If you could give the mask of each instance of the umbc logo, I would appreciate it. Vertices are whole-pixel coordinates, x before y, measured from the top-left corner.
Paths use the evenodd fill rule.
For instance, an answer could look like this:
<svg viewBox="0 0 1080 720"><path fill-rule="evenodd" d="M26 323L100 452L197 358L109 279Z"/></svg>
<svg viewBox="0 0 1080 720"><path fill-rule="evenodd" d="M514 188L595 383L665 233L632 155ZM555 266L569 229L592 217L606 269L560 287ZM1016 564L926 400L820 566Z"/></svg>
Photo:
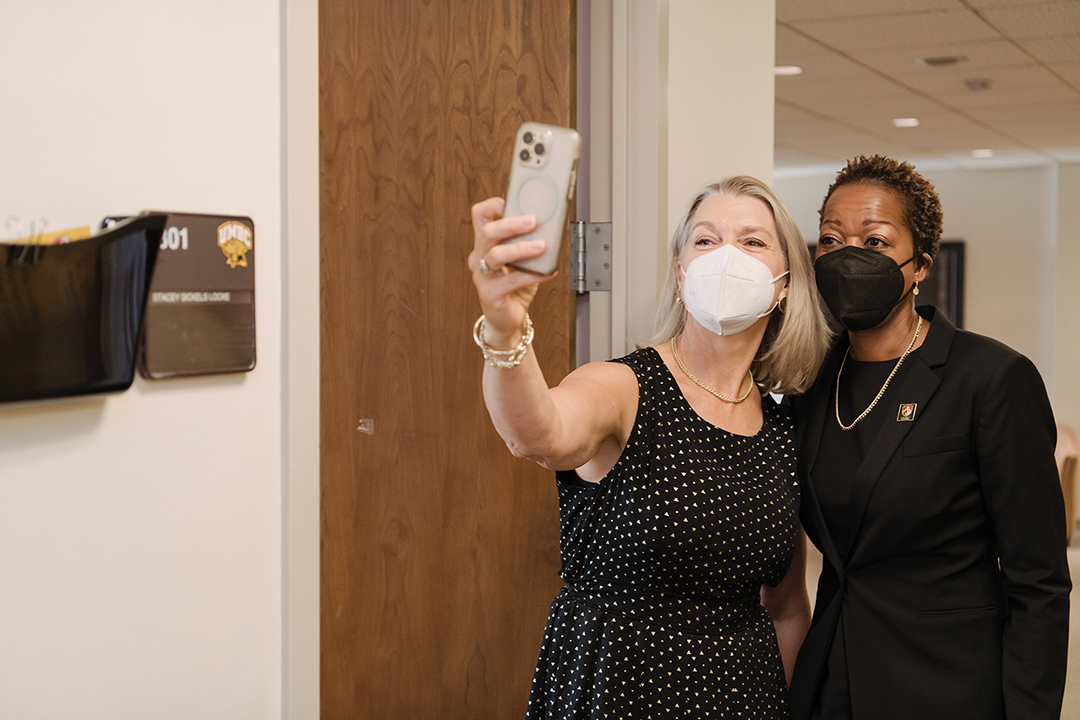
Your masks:
<svg viewBox="0 0 1080 720"><path fill-rule="evenodd" d="M217 227L218 244L227 259L228 265L232 268L239 266L247 267L246 254L252 247L252 230L242 223L235 221L229 221Z"/></svg>

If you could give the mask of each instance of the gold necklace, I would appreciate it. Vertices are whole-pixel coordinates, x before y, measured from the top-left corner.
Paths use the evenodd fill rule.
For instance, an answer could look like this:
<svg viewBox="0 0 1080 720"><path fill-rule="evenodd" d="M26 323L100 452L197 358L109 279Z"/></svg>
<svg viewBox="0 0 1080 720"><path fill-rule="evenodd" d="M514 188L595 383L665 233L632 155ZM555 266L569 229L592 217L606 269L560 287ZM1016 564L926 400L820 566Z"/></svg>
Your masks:
<svg viewBox="0 0 1080 720"><path fill-rule="evenodd" d="M675 359L679 367L686 375L689 379L699 386L720 399L732 403L737 404L746 400L754 386L754 381L752 373L749 369L750 383L745 394L738 398L729 397L715 390L701 381L686 368L679 355L676 346L676 338L672 336L671 343L671 348Z"/></svg>
<svg viewBox="0 0 1080 720"><path fill-rule="evenodd" d="M870 413L885 392L890 382L908 355L912 351L919 336L924 319L920 315L916 330L911 342L890 373L877 395L866 409L849 425L845 426L839 416L839 391L840 377L850 351L850 345L846 351L837 376L836 386L836 419L842 431L849 431L862 419Z"/></svg>

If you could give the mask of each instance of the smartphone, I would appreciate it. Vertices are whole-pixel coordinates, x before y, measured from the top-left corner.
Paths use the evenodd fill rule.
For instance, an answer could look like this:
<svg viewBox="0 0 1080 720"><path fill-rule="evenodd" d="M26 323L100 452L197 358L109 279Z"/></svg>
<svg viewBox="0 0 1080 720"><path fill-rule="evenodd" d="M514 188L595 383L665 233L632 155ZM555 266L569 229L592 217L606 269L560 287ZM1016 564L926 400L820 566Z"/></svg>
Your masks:
<svg viewBox="0 0 1080 720"><path fill-rule="evenodd" d="M521 242L535 238L547 240L547 248L542 255L512 263L510 267L532 273L547 276L555 272L560 248L566 227L568 206L574 195L581 141L579 133L572 129L525 121L517 131L506 199L505 216L536 215L537 225L533 232L513 239L507 242Z"/></svg>

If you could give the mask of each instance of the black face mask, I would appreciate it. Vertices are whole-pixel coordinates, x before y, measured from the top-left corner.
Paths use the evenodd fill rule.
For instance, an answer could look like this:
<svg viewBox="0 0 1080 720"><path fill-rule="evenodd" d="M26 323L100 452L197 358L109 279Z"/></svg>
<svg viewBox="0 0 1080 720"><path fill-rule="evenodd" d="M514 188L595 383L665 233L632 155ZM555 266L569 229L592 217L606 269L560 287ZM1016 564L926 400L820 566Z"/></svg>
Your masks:
<svg viewBox="0 0 1080 720"><path fill-rule="evenodd" d="M884 321L895 306L907 296L903 274L901 268L913 260L914 256L900 265L885 254L849 245L816 258L815 271L817 287L834 318L848 331L857 331L875 327Z"/></svg>

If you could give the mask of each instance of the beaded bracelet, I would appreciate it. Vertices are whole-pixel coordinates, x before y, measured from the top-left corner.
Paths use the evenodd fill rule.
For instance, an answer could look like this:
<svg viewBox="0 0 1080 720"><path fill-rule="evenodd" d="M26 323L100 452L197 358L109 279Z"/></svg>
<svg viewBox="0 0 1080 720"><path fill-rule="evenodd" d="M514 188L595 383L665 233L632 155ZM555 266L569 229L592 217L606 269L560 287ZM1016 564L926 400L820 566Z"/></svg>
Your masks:
<svg viewBox="0 0 1080 720"><path fill-rule="evenodd" d="M474 341L481 349L485 360L493 367L503 369L510 369L519 365L525 356L534 336L534 329L530 317L526 314L526 325L525 330L517 346L510 350L497 350L488 345L483 338L485 316L481 315L474 325L473 334Z"/></svg>

